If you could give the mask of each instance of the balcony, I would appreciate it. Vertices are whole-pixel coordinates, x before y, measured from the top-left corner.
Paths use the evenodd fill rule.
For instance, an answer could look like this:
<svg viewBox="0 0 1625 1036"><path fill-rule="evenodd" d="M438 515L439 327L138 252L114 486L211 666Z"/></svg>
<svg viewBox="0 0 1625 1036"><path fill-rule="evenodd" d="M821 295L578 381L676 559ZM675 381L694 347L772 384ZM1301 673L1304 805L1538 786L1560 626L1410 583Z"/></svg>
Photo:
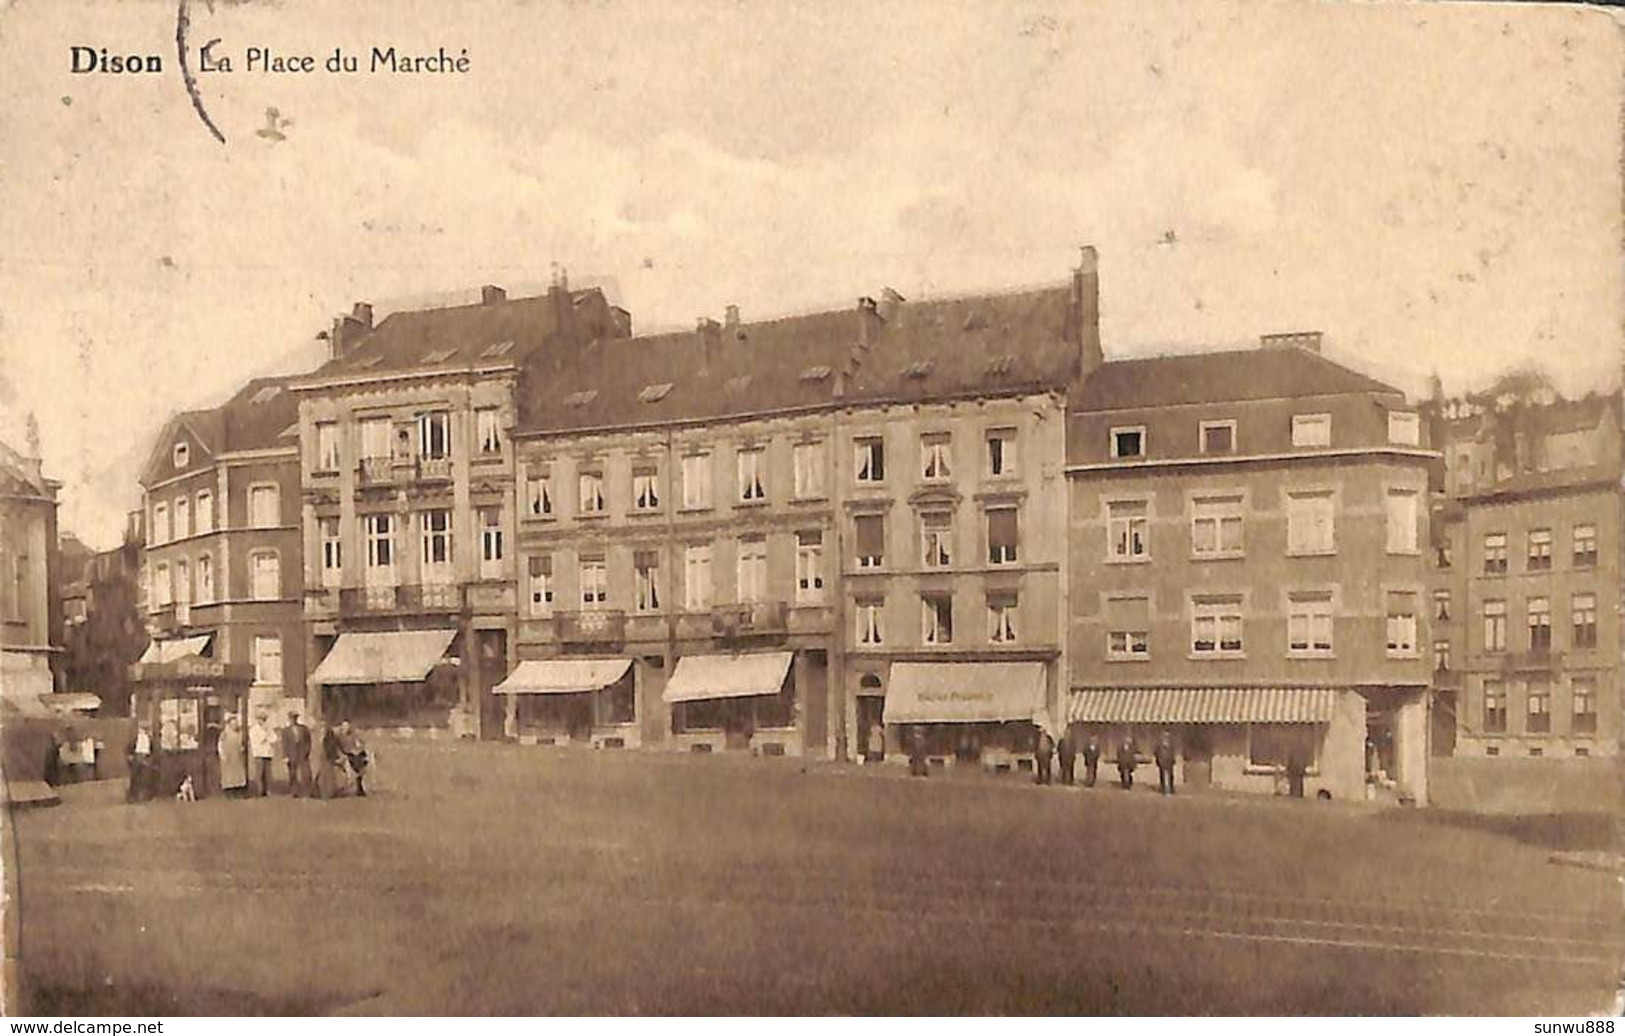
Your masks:
<svg viewBox="0 0 1625 1036"><path fill-rule="evenodd" d="M461 586L451 583L417 586L371 586L360 588L346 588L340 592L339 613L346 618L372 615L444 613L461 612L462 604Z"/></svg>
<svg viewBox="0 0 1625 1036"><path fill-rule="evenodd" d="M620 610L594 610L586 611L556 612L554 616L556 639L563 644L602 645L623 643L625 639L626 614Z"/></svg>
<svg viewBox="0 0 1625 1036"><path fill-rule="evenodd" d="M450 481L452 477L451 459L444 457L435 458L427 457L420 457L417 462L416 481L423 482L433 482Z"/></svg>
<svg viewBox="0 0 1625 1036"><path fill-rule="evenodd" d="M358 481L360 485L389 485L395 481L394 467L388 457L367 457L362 459L357 469Z"/></svg>
<svg viewBox="0 0 1625 1036"><path fill-rule="evenodd" d="M768 601L715 606L712 610L712 631L714 636L723 639L738 639L759 636L781 636L788 632L788 607L785 601Z"/></svg>

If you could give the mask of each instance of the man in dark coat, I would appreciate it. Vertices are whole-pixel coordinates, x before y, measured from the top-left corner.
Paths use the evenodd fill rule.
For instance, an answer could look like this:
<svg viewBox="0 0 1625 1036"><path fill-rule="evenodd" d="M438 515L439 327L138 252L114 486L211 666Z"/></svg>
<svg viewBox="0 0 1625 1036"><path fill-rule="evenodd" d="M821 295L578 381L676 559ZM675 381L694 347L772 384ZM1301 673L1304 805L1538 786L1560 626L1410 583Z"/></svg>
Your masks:
<svg viewBox="0 0 1625 1036"><path fill-rule="evenodd" d="M1094 788L1097 778L1099 761L1101 754L1101 747L1097 736L1091 733L1087 739L1082 752L1085 768L1085 787Z"/></svg>
<svg viewBox="0 0 1625 1036"><path fill-rule="evenodd" d="M1286 761L1285 768L1288 781L1289 793L1291 797L1304 798L1304 784L1307 767L1304 753L1299 746L1295 745L1289 750Z"/></svg>
<svg viewBox="0 0 1625 1036"><path fill-rule="evenodd" d="M298 712L288 711L289 724L280 731L281 746L288 770L291 796L302 797L308 794L312 783L310 760L312 741L310 730L302 724Z"/></svg>
<svg viewBox="0 0 1625 1036"><path fill-rule="evenodd" d="M909 750L910 772L911 776L925 777L929 776L926 758L926 749L924 732L922 727L916 724L910 728L909 743Z"/></svg>
<svg viewBox="0 0 1625 1036"><path fill-rule="evenodd" d="M1125 734L1117 749L1116 763L1119 773L1120 785L1123 790L1132 790L1134 774L1137 765L1137 747L1131 734Z"/></svg>
<svg viewBox="0 0 1625 1036"><path fill-rule="evenodd" d="M1159 776L1159 794L1174 794L1174 779L1175 753L1168 730L1162 730L1153 753Z"/></svg>
<svg viewBox="0 0 1625 1036"><path fill-rule="evenodd" d="M1074 734L1070 727L1061 736L1057 748L1061 783L1068 786L1073 785L1075 780L1076 743Z"/></svg>
<svg viewBox="0 0 1625 1036"><path fill-rule="evenodd" d="M1055 745L1054 739L1047 729L1039 728L1035 753L1036 769L1035 784L1046 785L1052 783L1052 762Z"/></svg>

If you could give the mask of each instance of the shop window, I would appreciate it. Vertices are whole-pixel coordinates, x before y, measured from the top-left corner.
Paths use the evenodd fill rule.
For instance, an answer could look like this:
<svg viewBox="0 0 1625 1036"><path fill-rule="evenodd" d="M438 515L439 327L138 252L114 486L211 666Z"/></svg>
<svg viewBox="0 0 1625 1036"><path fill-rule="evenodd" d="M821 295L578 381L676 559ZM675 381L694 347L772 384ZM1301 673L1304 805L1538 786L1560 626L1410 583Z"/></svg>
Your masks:
<svg viewBox="0 0 1625 1036"><path fill-rule="evenodd" d="M635 679L633 670L629 670L622 678L612 685L597 692L598 722L604 725L624 725L636 722L636 704Z"/></svg>
<svg viewBox="0 0 1625 1036"><path fill-rule="evenodd" d="M792 666L791 674L787 674L786 680L778 694L739 700L742 705L750 705L753 710L754 727L761 729L784 729L796 727L797 715Z"/></svg>
<svg viewBox="0 0 1625 1036"><path fill-rule="evenodd" d="M1248 724L1248 764L1250 769L1265 770L1284 770L1290 758L1296 753L1310 772L1318 772L1318 739L1316 726L1305 724L1256 724Z"/></svg>
<svg viewBox="0 0 1625 1036"><path fill-rule="evenodd" d="M1597 600L1595 593L1577 593L1571 596L1571 610L1573 645L1574 649L1594 649L1598 645Z"/></svg>

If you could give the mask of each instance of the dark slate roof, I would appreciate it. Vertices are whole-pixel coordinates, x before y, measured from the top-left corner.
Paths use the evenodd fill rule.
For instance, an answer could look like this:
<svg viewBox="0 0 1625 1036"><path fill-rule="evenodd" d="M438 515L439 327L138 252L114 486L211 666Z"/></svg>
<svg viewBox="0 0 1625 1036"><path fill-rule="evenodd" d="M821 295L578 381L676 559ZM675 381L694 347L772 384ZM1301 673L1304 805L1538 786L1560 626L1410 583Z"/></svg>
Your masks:
<svg viewBox="0 0 1625 1036"><path fill-rule="evenodd" d="M1477 490L1469 495L1469 499L1481 500L1616 486L1620 484L1622 471L1616 466L1601 464L1578 467L1521 473Z"/></svg>
<svg viewBox="0 0 1625 1036"><path fill-rule="evenodd" d="M4 443L0 441L0 491L47 496L51 494L47 481L39 474L38 465Z"/></svg>
<svg viewBox="0 0 1625 1036"><path fill-rule="evenodd" d="M1402 394L1400 390L1352 370L1311 351L1298 348L1278 347L1182 354L1109 361L1087 379L1071 408L1080 411L1136 408L1195 403L1222 402L1359 393Z"/></svg>
<svg viewBox="0 0 1625 1036"><path fill-rule="evenodd" d="M298 416L297 398L288 390L294 376L256 378L250 381L223 406L211 412L207 421L217 438L210 445L215 452L222 452L263 449L288 445L296 435ZM285 436L292 428L295 434Z"/></svg>
<svg viewBox="0 0 1625 1036"><path fill-rule="evenodd" d="M533 361L521 409L520 430L534 433L700 421L854 402L883 402L1062 388L1076 375L1079 355L1067 285L1006 294L898 303L885 321L854 308L697 330L618 339L602 337L582 347L554 349ZM865 321L871 321L871 343L862 345Z"/></svg>

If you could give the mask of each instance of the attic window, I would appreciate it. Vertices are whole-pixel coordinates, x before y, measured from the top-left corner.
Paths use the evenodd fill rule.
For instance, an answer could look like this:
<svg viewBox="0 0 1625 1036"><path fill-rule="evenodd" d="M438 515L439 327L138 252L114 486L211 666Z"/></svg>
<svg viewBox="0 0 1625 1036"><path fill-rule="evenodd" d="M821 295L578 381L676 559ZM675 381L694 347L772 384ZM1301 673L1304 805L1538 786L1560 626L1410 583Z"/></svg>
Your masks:
<svg viewBox="0 0 1625 1036"><path fill-rule="evenodd" d="M599 393L595 388L572 393L564 397L563 401L564 405L577 408L584 407L591 403Z"/></svg>
<svg viewBox="0 0 1625 1036"><path fill-rule="evenodd" d="M1000 377L1008 375L1013 369L1015 356L1008 354L991 357L986 366L986 375L994 377Z"/></svg>
<svg viewBox="0 0 1625 1036"><path fill-rule="evenodd" d="M251 398L251 403L256 404L263 404L273 399L281 393L281 387L273 385L260 388Z"/></svg>
<svg viewBox="0 0 1625 1036"><path fill-rule="evenodd" d="M369 368L378 364L382 359L381 355L375 354L358 359L354 361L353 367L359 369Z"/></svg>
<svg viewBox="0 0 1625 1036"><path fill-rule="evenodd" d="M802 382L815 382L827 379L831 373L831 368L825 365L809 366L802 370L799 377Z"/></svg>
<svg viewBox="0 0 1625 1036"><path fill-rule="evenodd" d="M673 387L672 383L658 383L645 386L638 394L639 401L645 403L655 403L666 397Z"/></svg>
<svg viewBox="0 0 1625 1036"><path fill-rule="evenodd" d="M172 454L172 461L173 467L179 469L187 467L189 463L189 444L184 441L179 441L174 444Z"/></svg>
<svg viewBox="0 0 1625 1036"><path fill-rule="evenodd" d="M922 379L928 376L934 368L934 362L929 360L914 362L901 371L903 377L911 379Z"/></svg>
<svg viewBox="0 0 1625 1036"><path fill-rule="evenodd" d="M422 362L427 365L439 364L444 362L450 358L456 351L453 347L446 349L440 349L432 351L425 355Z"/></svg>
<svg viewBox="0 0 1625 1036"><path fill-rule="evenodd" d="M512 349L514 345L512 339L494 343L486 347L481 354L484 357L498 357L507 355Z"/></svg>
<svg viewBox="0 0 1625 1036"><path fill-rule="evenodd" d="M732 393L741 393L749 388L751 381L751 375L740 375L728 379L726 383L726 390Z"/></svg>

